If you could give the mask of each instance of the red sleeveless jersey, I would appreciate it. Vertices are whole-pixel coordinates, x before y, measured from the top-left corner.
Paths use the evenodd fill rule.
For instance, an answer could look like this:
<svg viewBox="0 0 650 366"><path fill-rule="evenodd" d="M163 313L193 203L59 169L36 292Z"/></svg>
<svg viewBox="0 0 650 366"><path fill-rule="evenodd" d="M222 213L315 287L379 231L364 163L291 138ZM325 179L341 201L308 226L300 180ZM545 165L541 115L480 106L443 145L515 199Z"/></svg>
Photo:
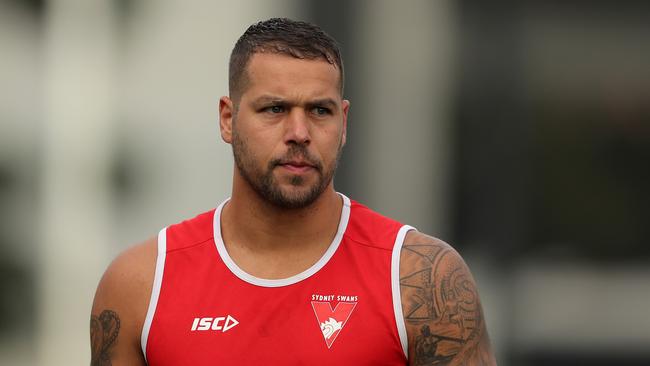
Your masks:
<svg viewBox="0 0 650 366"><path fill-rule="evenodd" d="M342 195L344 202L337 234L322 258L309 269L290 278L275 280L257 278L241 270L228 255L221 236L220 219L222 204L216 209L162 230L158 240L158 254L152 294L142 334L142 349L149 365L328 365L406 365L406 333L403 321L399 291L399 252L406 233L412 228L380 215Z"/></svg>

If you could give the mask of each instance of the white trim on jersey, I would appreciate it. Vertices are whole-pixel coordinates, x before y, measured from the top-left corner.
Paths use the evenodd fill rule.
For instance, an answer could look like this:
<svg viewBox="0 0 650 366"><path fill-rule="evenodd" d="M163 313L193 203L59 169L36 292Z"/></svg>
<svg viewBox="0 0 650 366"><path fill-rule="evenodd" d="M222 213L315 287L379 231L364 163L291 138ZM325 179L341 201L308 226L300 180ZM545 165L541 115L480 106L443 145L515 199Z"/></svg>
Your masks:
<svg viewBox="0 0 650 366"><path fill-rule="evenodd" d="M220 218L222 209L227 201L224 202L215 210L213 222L214 228L214 239L218 253L224 263L235 276L248 283L262 287L279 287L291 285L299 282L313 275L326 265L338 248L347 227L350 214L350 199L343 194L339 193L343 201L341 214L337 232L329 247L322 257L312 266L306 270L300 273L290 277L282 279L264 279L253 276L241 269L232 259L228 253L222 238Z"/></svg>
<svg viewBox="0 0 650 366"><path fill-rule="evenodd" d="M150 329L157 305L162 283L166 254L166 227L159 232L157 247L157 255L154 280L153 283L152 290L147 313L143 327L141 337L141 345L143 354L146 362L147 355L146 354L146 347Z"/></svg>
<svg viewBox="0 0 650 366"><path fill-rule="evenodd" d="M405 356L408 360L408 345L407 334L402 307L400 281L400 257L403 244L408 231L417 229L407 225L403 225L400 229L395 240L395 243L393 247L391 265L391 283L393 306L398 333Z"/></svg>

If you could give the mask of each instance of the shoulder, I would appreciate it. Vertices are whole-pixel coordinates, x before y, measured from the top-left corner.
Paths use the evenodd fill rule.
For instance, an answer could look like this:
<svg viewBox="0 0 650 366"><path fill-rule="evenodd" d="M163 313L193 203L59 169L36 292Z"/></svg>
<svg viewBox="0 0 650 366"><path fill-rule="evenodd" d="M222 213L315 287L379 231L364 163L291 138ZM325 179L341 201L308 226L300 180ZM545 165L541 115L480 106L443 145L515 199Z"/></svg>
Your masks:
<svg viewBox="0 0 650 366"><path fill-rule="evenodd" d="M134 364L142 358L140 347L140 335L148 307L156 263L157 251L157 238L150 238L142 243L129 248L116 257L106 270L98 285L93 304L91 316L90 331L93 362L103 358L113 361L124 360L129 364Z"/></svg>
<svg viewBox="0 0 650 366"><path fill-rule="evenodd" d="M391 250L395 241L395 237L400 229L403 225L399 222L374 211L363 205L355 201L351 201L350 212L350 218L347 224L346 236L359 243L369 246L387 250Z"/></svg>
<svg viewBox="0 0 650 366"><path fill-rule="evenodd" d="M137 306L137 304L131 304L133 298L124 299L120 298L113 299L114 295L124 294L135 295L148 295L151 289L155 268L157 253L157 238L153 237L137 245L130 247L118 255L111 263L106 270L98 286L95 302L102 300L109 301L117 301L124 302L131 306Z"/></svg>
<svg viewBox="0 0 650 366"><path fill-rule="evenodd" d="M432 250L437 252L441 250L450 251L459 256L457 252L453 248L453 247L440 239L415 230L411 230L406 234L402 248L402 251L412 251L418 253L422 252L422 255L432 255L432 253L428 252ZM426 253L421 251L426 249Z"/></svg>
<svg viewBox="0 0 650 366"><path fill-rule="evenodd" d="M196 216L168 226L165 230L166 246L167 252L173 251L193 246L213 239L214 227L215 209L211 209Z"/></svg>
<svg viewBox="0 0 650 366"><path fill-rule="evenodd" d="M439 239L411 229L406 235L401 249L400 262L400 271L402 275L406 275L415 271L432 275L430 280L438 279L443 275L448 275L453 272L466 276L468 280L473 281L469 270L458 252L449 244ZM435 275L439 276L434 278Z"/></svg>
<svg viewBox="0 0 650 366"><path fill-rule="evenodd" d="M400 288L404 320L407 332L409 361L413 364L423 364L442 363L452 365L495 365L490 347L477 287L469 269L457 251L444 241L416 231L410 231L405 238L400 254Z"/></svg>

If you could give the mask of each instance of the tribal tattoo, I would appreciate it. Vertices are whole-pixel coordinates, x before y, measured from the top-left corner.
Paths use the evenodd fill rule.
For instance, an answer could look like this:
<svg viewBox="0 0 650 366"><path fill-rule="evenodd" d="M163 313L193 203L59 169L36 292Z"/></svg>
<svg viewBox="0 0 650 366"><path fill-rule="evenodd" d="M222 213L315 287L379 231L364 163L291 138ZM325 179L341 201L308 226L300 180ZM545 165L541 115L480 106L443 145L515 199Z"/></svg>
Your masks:
<svg viewBox="0 0 650 366"><path fill-rule="evenodd" d="M401 265L400 282L404 315L409 335L409 357L411 365L475 365L479 366L496 364L491 352L480 302L477 290L468 268L458 254L445 243L432 240L428 243L404 245L401 252Z"/></svg>
<svg viewBox="0 0 650 366"><path fill-rule="evenodd" d="M112 349L116 342L120 328L120 320L116 312L109 310L104 310L99 316L99 317L92 315L90 321L91 353L91 366L110 366L112 363L110 354Z"/></svg>

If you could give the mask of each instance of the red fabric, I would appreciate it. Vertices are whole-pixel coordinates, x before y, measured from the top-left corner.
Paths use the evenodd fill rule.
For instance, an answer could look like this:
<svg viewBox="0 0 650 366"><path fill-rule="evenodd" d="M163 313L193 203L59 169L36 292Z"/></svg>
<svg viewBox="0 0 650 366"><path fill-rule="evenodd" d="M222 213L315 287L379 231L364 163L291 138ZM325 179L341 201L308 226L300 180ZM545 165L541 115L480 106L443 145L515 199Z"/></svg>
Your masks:
<svg viewBox="0 0 650 366"><path fill-rule="evenodd" d="M251 284L236 277L221 260L213 238L213 210L167 228L167 251L162 285L147 344L147 358L150 365L386 365L406 365L406 360L401 347L394 316L391 288L391 253L400 223L377 214L353 201L347 228L339 247L327 264L311 277L291 285L280 287L263 287ZM203 329L196 318L220 318L215 330L204 320ZM335 317L324 326L335 335L326 340L320 327L330 316ZM227 322L228 315L240 323ZM337 308L338 299L346 302ZM226 323L232 327L223 332ZM319 297L333 295L333 299Z"/></svg>

